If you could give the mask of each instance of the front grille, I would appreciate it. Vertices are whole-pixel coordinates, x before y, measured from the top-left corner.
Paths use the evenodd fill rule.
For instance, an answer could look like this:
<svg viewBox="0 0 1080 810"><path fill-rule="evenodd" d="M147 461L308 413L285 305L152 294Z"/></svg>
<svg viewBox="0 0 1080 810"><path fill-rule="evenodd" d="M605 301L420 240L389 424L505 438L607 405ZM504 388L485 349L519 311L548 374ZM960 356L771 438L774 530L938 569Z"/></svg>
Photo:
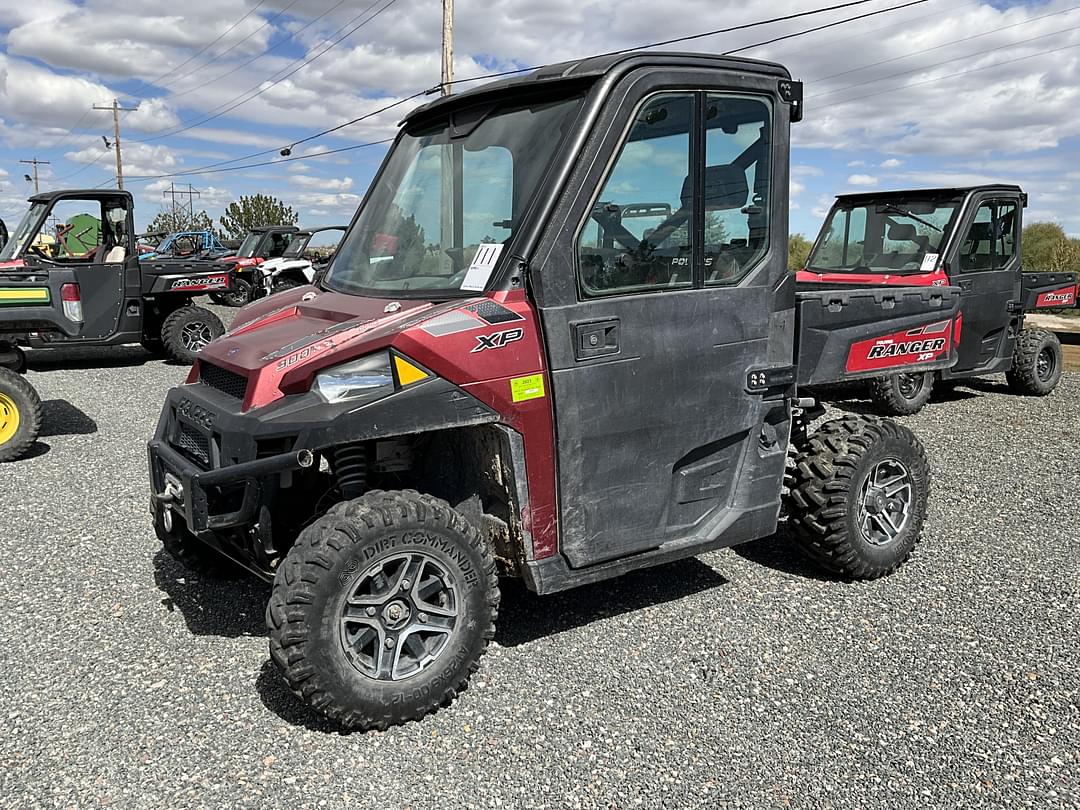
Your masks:
<svg viewBox="0 0 1080 810"><path fill-rule="evenodd" d="M205 362L200 362L200 382L222 392L241 401L245 396L248 382L246 378L234 372Z"/></svg>
<svg viewBox="0 0 1080 810"><path fill-rule="evenodd" d="M201 463L208 468L211 461L210 438L202 434L192 427L181 421L177 435L176 447L194 460Z"/></svg>

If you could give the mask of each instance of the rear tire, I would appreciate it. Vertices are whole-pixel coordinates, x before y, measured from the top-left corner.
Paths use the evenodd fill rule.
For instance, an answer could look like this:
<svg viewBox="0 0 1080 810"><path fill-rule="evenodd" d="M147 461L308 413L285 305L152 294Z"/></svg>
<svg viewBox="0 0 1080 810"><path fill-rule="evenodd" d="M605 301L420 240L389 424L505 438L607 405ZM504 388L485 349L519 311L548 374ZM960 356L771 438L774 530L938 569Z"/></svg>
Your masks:
<svg viewBox="0 0 1080 810"><path fill-rule="evenodd" d="M466 685L493 635L500 598L493 556L476 529L444 501L413 491L375 492L338 504L302 532L277 571L267 613L271 655L292 691L317 711L346 728L378 729L420 718L449 703Z"/></svg>
<svg viewBox="0 0 1080 810"><path fill-rule="evenodd" d="M210 294L211 299L216 303L225 306L236 308L242 307L254 300L252 284L247 280L233 277L232 282L232 289L226 292L216 292Z"/></svg>
<svg viewBox="0 0 1080 810"><path fill-rule="evenodd" d="M1063 356L1060 341L1054 333L1043 329L1024 329L1017 339L1014 350L1012 368L1005 374L1010 390L1018 394L1028 396L1045 396L1051 393L1060 380L1063 364Z"/></svg>
<svg viewBox="0 0 1080 810"><path fill-rule="evenodd" d="M828 571L849 579L870 580L892 573L908 558L918 541L926 513L929 490L929 467L922 444L910 430L891 421L850 416L823 424L797 454L788 475L785 503L787 531L809 558Z"/></svg>
<svg viewBox="0 0 1080 810"><path fill-rule="evenodd" d="M161 337L164 350L168 357L182 364L191 365L200 349L224 333L224 326L218 317L207 309L196 306L185 306L176 310L167 317L162 326Z"/></svg>
<svg viewBox="0 0 1080 810"><path fill-rule="evenodd" d="M881 413L891 416L911 415L921 410L929 400L933 388L935 376L933 372L917 372L908 374L898 374L875 378L870 381L869 390L870 398Z"/></svg>
<svg viewBox="0 0 1080 810"><path fill-rule="evenodd" d="M38 437L42 418L42 407L40 399L34 388L21 376L6 368L0 368L0 462L17 459L25 453Z"/></svg>

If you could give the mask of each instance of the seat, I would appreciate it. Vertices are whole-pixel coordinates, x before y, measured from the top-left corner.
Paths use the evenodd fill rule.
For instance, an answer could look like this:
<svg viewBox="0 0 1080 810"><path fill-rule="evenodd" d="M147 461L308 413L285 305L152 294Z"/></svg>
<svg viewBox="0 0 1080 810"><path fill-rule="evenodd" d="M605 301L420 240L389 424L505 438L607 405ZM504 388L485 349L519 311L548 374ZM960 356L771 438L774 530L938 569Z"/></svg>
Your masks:
<svg viewBox="0 0 1080 810"><path fill-rule="evenodd" d="M107 252L104 259L104 263L122 263L126 257L126 249L121 245L116 245Z"/></svg>

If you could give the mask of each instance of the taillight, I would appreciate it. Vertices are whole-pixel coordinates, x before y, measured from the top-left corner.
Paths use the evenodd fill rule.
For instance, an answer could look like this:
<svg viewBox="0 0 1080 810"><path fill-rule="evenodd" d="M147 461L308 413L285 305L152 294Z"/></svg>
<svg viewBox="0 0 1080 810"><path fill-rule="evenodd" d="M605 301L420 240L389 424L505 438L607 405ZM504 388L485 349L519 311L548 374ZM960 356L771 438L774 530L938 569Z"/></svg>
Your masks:
<svg viewBox="0 0 1080 810"><path fill-rule="evenodd" d="M75 322L83 323L83 309L81 299L81 291L79 285L75 283L64 283L61 288L61 296L63 307L63 311L66 318Z"/></svg>

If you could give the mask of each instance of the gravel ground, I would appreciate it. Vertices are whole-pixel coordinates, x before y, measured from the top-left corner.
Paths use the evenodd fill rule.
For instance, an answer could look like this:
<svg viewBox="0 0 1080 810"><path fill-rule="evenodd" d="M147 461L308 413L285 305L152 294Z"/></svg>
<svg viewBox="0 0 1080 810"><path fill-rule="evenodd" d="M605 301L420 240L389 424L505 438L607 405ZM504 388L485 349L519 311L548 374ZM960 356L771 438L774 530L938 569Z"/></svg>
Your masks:
<svg viewBox="0 0 1080 810"><path fill-rule="evenodd" d="M340 734L303 709L280 684L269 663L262 616L268 589L255 581L223 584L186 573L160 551L148 521L144 442L153 429L165 390L185 374L131 348L36 356L30 378L46 402L46 430L32 458L0 467L0 647L3 660L0 806L56 806L525 807L1080 807L1080 520L1077 516L1080 374L1068 374L1055 395L1038 401L1010 396L996 377L959 390L907 421L925 439L933 466L935 491L922 545L907 566L885 581L849 585L821 577L776 538L551 597L539 598L507 585L498 635L471 687L452 707L422 721L380 733Z"/></svg>

